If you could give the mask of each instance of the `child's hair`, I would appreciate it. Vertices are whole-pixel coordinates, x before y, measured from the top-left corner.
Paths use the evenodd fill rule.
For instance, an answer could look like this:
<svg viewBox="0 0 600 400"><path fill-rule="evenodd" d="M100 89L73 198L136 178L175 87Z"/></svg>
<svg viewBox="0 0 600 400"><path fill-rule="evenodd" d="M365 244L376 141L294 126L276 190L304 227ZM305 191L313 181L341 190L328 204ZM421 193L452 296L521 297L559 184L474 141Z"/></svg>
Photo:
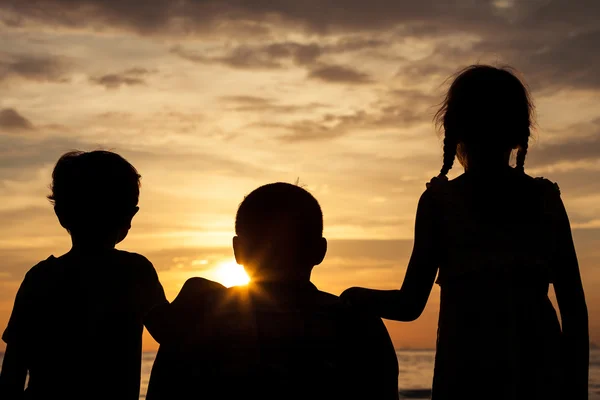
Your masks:
<svg viewBox="0 0 600 400"><path fill-rule="evenodd" d="M109 151L98 150L89 152L77 151L68 152L61 156L54 169L52 175L51 194L47 197L54 205L62 224L70 233L90 231L102 231L119 229L127 218L132 216L139 199L140 176L135 168L121 156Z"/></svg>
<svg viewBox="0 0 600 400"><path fill-rule="evenodd" d="M443 165L440 172L440 176L446 176L453 164L456 155L461 163L466 166L470 151L505 151L517 148L516 168L523 172L530 134L534 121L534 107L527 87L516 75L510 67L497 68L489 65L471 65L458 72L451 85L440 108L434 116L437 127L443 127L444 139L444 150Z"/></svg>
<svg viewBox="0 0 600 400"><path fill-rule="evenodd" d="M317 200L306 190L298 186L280 182L265 185L256 189L246 196L238 208L235 224L236 235L248 238L259 248L285 247L289 249L293 246L297 251L305 243L322 237L323 229L323 216L321 208Z"/></svg>

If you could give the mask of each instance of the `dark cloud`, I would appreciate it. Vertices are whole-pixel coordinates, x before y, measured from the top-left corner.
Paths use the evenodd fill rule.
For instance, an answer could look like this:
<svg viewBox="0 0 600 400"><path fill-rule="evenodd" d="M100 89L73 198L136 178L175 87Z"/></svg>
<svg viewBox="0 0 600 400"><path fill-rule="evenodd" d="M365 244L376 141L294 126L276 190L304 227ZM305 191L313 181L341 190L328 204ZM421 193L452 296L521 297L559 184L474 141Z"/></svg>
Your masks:
<svg viewBox="0 0 600 400"><path fill-rule="evenodd" d="M600 118L593 121L584 128L578 125L565 129L562 135L563 139L557 142L551 144L534 147L528 155L527 165L533 167L542 167L564 162L573 162L600 159ZM585 129L589 131L588 135L582 136L574 136L573 133L580 133L579 129Z"/></svg>
<svg viewBox="0 0 600 400"><path fill-rule="evenodd" d="M534 92L553 92L563 89L600 89L600 77L595 66L600 64L600 54L597 50L597 45L600 41L600 29L579 30L576 26L557 32L521 27L517 25L507 32L500 34L483 30L474 32L482 36L470 46L455 42L439 42L429 56L415 61L403 60L397 76L406 82L429 82L433 79L441 81L459 71L462 67L483 62L498 66L510 65L516 69L520 75Z"/></svg>
<svg viewBox="0 0 600 400"><path fill-rule="evenodd" d="M334 83L359 84L373 83L372 78L366 73L353 69L354 68L338 65L323 65L310 70L308 77L310 78L320 80L325 82Z"/></svg>
<svg viewBox="0 0 600 400"><path fill-rule="evenodd" d="M546 178L558 183L563 197L570 198L579 198L583 197L594 196L600 193L600 179L598 179L599 171L592 169L575 169L573 170L557 170L541 174ZM577 222L576 219L572 219L572 222ZM589 218L589 213L587 213L587 218ZM576 210L572 210L572 212L576 212ZM589 210L581 210L585 212ZM526 162L526 167L529 165Z"/></svg>
<svg viewBox="0 0 600 400"><path fill-rule="evenodd" d="M103 86L107 89L117 89L123 86L128 86L145 85L146 81L145 76L153 72L144 68L135 67L137 68L132 68L121 73L112 73L90 78L90 82Z"/></svg>
<svg viewBox="0 0 600 400"><path fill-rule="evenodd" d="M221 54L214 54L215 51L196 52L186 49L179 45L172 47L170 52L189 61L206 64L219 64L238 69L262 69L266 70L284 68L295 65L312 69L316 77L334 75L333 82L337 76L349 81L353 81L368 78L358 73L354 74L346 67L322 65L319 61L323 56L359 51L368 49L381 47L387 43L382 40L370 38L351 37L342 38L330 44L319 44L315 42L307 43L301 43L289 41L257 45L241 45L220 50Z"/></svg>
<svg viewBox="0 0 600 400"><path fill-rule="evenodd" d="M433 15L448 14L448 18L472 19L483 14L491 14L490 2L486 1L483 7L469 9L467 1L454 1L449 4L429 0L418 2L400 2L393 0L375 0L368 2L357 0L348 0L341 3L337 0L306 0L300 8L291 0L273 2L237 1L233 0L203 1L188 0L173 2L162 0L147 0L142 8L136 0L32 0L25 3L8 0L1 0L0 5L4 10L4 20L7 25L21 25L32 22L69 27L87 26L99 29L108 26L135 30L142 33L165 32L177 32L184 35L193 32L209 32L223 24L244 21L241 25L256 27L258 22L303 27L308 30L320 32L347 30L384 29L392 25L413 20L425 20Z"/></svg>
<svg viewBox="0 0 600 400"><path fill-rule="evenodd" d="M0 9L5 26L25 26L32 23L94 30L127 29L145 34L218 35L227 30L229 36L243 41L224 55L200 54L176 46L172 52L195 62L218 63L237 68L270 69L280 68L288 63L311 66L326 52L336 51L333 45L325 49L321 39L331 33L346 34L352 32L353 36L338 44L337 50L386 48L384 42L368 37L377 31L395 34L398 42L411 38L430 39L441 43L431 56L418 60L406 59L405 68L410 78L429 79L452 72L459 66L494 57L514 65L523 71L535 90L569 87L600 87L600 78L593 67L599 63L597 47L600 33L597 23L600 12L600 4L595 0L582 0L575 2L569 0L510 2L502 6L492 0L455 0L448 2L429 0L416 2L389 0L349 0L342 3L337 0L307 0L298 8L296 1L258 2L225 0L217 1L186 0L182 1L148 0L141 8L137 0L35 0L19 2L0 0ZM275 43L265 46L251 46L244 41L254 32L269 40L286 31L321 35L315 43L303 44L289 42ZM444 38L460 42L454 54L445 50L448 45ZM381 51L381 57L394 57L388 52ZM465 35L473 41L461 39L456 35Z"/></svg>
<svg viewBox="0 0 600 400"><path fill-rule="evenodd" d="M258 51L254 48L249 46L240 46L235 48L223 56L214 56L206 55L186 50L179 46L172 47L170 52L192 62L207 64L221 64L232 68L247 69L274 69L283 67L280 61L284 56L276 52L262 51Z"/></svg>
<svg viewBox="0 0 600 400"><path fill-rule="evenodd" d="M221 64L232 68L247 69L273 69L282 68L290 64L301 65L308 65L314 63L321 55L323 51L322 47L314 43L306 44L291 42L276 42L266 45L260 45L256 46L244 45L237 46L230 49L226 49L223 55L203 54L184 49L180 46L175 46L170 49L171 53L179 56L189 61L207 64Z"/></svg>
<svg viewBox="0 0 600 400"><path fill-rule="evenodd" d="M423 124L429 124L435 111L432 107L434 97L422 92L407 90L393 90L383 95L380 99L363 109L344 114L326 113L316 118L298 120L290 122L261 122L252 125L255 127L272 130L276 132L288 132L279 136L280 141L289 142L320 141L336 138L353 132L364 131L378 132L387 131L399 132Z"/></svg>
<svg viewBox="0 0 600 400"><path fill-rule="evenodd" d="M470 49L471 54L490 57L495 54L502 54L502 61L515 66L524 76L529 85L536 91L553 90L566 87L571 88L591 88L600 89L600 76L597 72L596 66L600 64L600 54L597 50L600 39L600 29L581 30L573 26L562 34L555 34L522 31L518 36L513 34L508 38L490 36Z"/></svg>
<svg viewBox="0 0 600 400"><path fill-rule="evenodd" d="M289 104L282 104L276 100L262 97L240 95L242 96L224 96L219 99L226 105L228 110L243 112L271 113L286 114L295 113L305 111L313 111L317 109L326 108L327 105L320 103L314 102L306 104L295 105Z"/></svg>
<svg viewBox="0 0 600 400"><path fill-rule="evenodd" d="M294 65L308 68L308 77L330 83L359 84L372 83L372 79L368 74L343 65L324 64L318 61L323 54L329 53L333 54L348 51L355 51L371 46L379 46L384 42L373 40L359 40L355 38L349 38L338 42L332 45L303 44L292 42L277 42L266 45L254 46L241 45L226 51L224 55L213 55L197 53L186 50L180 46L174 46L170 52L192 62L207 64L221 64L232 68L243 69L261 69L265 70L285 68Z"/></svg>
<svg viewBox="0 0 600 400"><path fill-rule="evenodd" d="M19 114L15 109L9 108L0 109L0 132L19 132L33 130L34 128L32 123L28 119Z"/></svg>
<svg viewBox="0 0 600 400"><path fill-rule="evenodd" d="M67 64L62 58L51 56L41 56L17 54L5 54L0 54L0 81L11 80L9 79L18 78L41 82L65 82L69 80L67 74L68 68Z"/></svg>

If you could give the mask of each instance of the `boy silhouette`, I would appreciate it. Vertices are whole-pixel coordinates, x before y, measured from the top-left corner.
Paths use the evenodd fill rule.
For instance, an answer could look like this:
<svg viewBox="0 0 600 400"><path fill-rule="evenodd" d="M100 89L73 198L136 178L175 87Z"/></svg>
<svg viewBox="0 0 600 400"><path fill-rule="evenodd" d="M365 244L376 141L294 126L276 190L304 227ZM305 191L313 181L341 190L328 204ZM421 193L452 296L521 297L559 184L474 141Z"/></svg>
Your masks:
<svg viewBox="0 0 600 400"><path fill-rule="evenodd" d="M125 239L137 210L140 176L132 165L119 155L108 151L68 152L58 160L53 172L51 200L60 223L71 235L72 249L60 257L51 256L30 269L20 286L9 322L2 338L7 344L0 380L0 399L122 399L137 400L139 396L141 367L142 332L145 323L151 333L156 331L150 312L168 302L153 266L144 256L115 249L115 245ZM30 381L24 391L27 372Z"/></svg>
<svg viewBox="0 0 600 400"><path fill-rule="evenodd" d="M243 200L237 212L233 248L237 263L244 266L251 279L250 285L227 289L213 282L198 278L189 279L172 305L173 328L169 340L162 341L152 372L147 396L147 400L200 398L237 399L241 398L288 399L398 399L398 365L394 349L385 327L379 318L363 315L341 302L338 297L318 290L310 281L312 268L321 263L326 253L327 243L323 235L323 219L321 209L316 199L304 189L287 183L272 183L256 189Z"/></svg>

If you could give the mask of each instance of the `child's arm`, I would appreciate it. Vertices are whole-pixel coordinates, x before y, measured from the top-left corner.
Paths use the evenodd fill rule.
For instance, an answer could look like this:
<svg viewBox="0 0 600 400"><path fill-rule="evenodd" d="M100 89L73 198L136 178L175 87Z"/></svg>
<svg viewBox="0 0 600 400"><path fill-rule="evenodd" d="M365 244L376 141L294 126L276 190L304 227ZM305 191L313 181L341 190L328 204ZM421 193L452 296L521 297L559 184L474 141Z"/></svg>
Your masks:
<svg viewBox="0 0 600 400"><path fill-rule="evenodd" d="M143 256L137 255L140 259L137 262L140 268L139 283L139 293L144 325L155 340L160 343L163 334L168 328L168 320L167 322L169 304L153 264Z"/></svg>
<svg viewBox="0 0 600 400"><path fill-rule="evenodd" d="M416 216L414 246L403 284L400 290L377 290L361 288L350 288L343 292L340 298L352 304L371 311L382 318L400 321L412 321L418 318L424 309L434 284L439 264L439 237L438 228L435 223L435 217L437 213L431 190L426 190L420 198Z"/></svg>
<svg viewBox="0 0 600 400"><path fill-rule="evenodd" d="M164 293L156 275L153 286L154 290L148 293L154 292L153 299L154 306L146 316L145 321L145 325L155 340L160 343L167 341L173 335L177 336L177 331L182 328L182 323L199 316L204 306L218 294L226 290L224 286L218 283L202 278L196 277L188 279L175 299L170 304L164 297Z"/></svg>
<svg viewBox="0 0 600 400"><path fill-rule="evenodd" d="M0 398L8 400L12 400L23 399L24 395L24 389L27 373L27 369L21 349L15 345L8 344L5 351L0 376Z"/></svg>
<svg viewBox="0 0 600 400"><path fill-rule="evenodd" d="M354 350L353 358L356 364L352 369L358 372L357 376L352 376L356 398L388 400L395 400L399 399L398 384L399 370L398 361L394 347L388 332L381 319L369 316L358 319L350 329L358 334L356 342L351 344Z"/></svg>
<svg viewBox="0 0 600 400"><path fill-rule="evenodd" d="M183 390L183 385L189 383L188 371L182 363L186 358L180 351L182 340L185 336L190 334L191 329L189 325L194 325L197 319L202 317L203 308L215 297L227 290L219 283L196 277L187 279L180 292L170 305L159 310L163 314L157 317L162 318L169 328L162 334L160 347L153 365L146 398L150 400L169 399L183 397L179 391Z"/></svg>
<svg viewBox="0 0 600 400"><path fill-rule="evenodd" d="M563 365L563 370L566 374L565 388L568 392L571 399L587 399L588 393L589 353L589 339L587 307L575 249L572 237L568 216L563 203L559 196L555 196L554 213L558 239L556 256L554 260L554 286L562 322L562 345L561 354Z"/></svg>
<svg viewBox="0 0 600 400"><path fill-rule="evenodd" d="M35 291L33 287L35 280L34 267L26 274L24 279L18 290L11 315L7 327L2 336L2 338L7 345L0 374L0 399L23 399L28 368L25 355L28 344L27 338L31 330L30 323L33 306L33 294Z"/></svg>

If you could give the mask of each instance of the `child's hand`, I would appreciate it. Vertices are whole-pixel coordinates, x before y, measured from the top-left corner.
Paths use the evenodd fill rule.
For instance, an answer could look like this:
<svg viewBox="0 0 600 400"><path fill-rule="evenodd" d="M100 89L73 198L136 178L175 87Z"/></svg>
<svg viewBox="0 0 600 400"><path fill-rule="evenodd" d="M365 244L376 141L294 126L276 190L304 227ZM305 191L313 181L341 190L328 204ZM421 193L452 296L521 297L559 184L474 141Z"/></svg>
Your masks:
<svg viewBox="0 0 600 400"><path fill-rule="evenodd" d="M340 295L340 299L345 303L350 305L354 307L364 307L368 305L368 301L367 300L369 289L358 287L352 287L347 289Z"/></svg>

